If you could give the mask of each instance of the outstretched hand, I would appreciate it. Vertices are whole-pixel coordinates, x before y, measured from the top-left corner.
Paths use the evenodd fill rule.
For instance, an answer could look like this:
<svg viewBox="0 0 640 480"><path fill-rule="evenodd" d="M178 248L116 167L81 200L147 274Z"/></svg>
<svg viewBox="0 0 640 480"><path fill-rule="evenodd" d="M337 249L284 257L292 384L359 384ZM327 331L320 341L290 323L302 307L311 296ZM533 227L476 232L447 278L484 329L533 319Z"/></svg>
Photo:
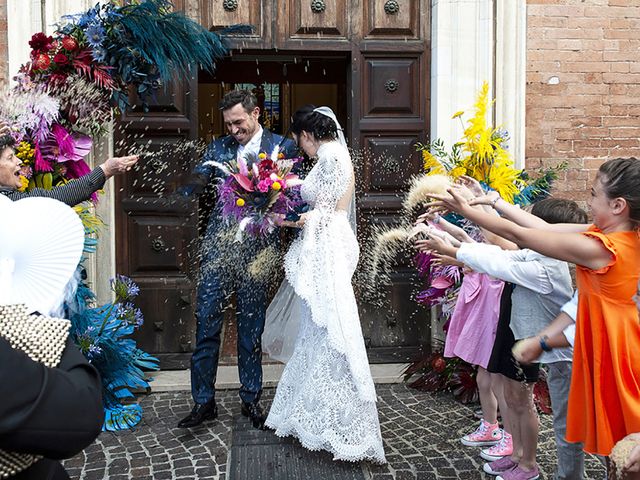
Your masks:
<svg viewBox="0 0 640 480"><path fill-rule="evenodd" d="M453 257L447 255L443 255L437 252L432 252L432 258L433 256L432 264L435 266L455 266L464 267L464 264Z"/></svg>
<svg viewBox="0 0 640 480"><path fill-rule="evenodd" d="M441 207L464 216L470 207L469 200L464 196L460 187L455 186L447 189L448 195L438 194L429 194L429 197L436 200L429 205L432 207Z"/></svg>
<svg viewBox="0 0 640 480"><path fill-rule="evenodd" d="M468 203L472 206L479 205L483 205L494 206L496 202L500 197L499 193L495 191L490 191L476 197Z"/></svg>
<svg viewBox="0 0 640 480"><path fill-rule="evenodd" d="M132 156L118 157L114 157L110 158L100 165L106 177L108 178L115 175L123 173L130 170L136 164L139 159L139 155L130 155Z"/></svg>
<svg viewBox="0 0 640 480"><path fill-rule="evenodd" d="M455 258L456 248L439 235L429 235L427 238L414 241L414 244L416 248L423 252L428 252L430 251L440 253L440 254Z"/></svg>
<svg viewBox="0 0 640 480"><path fill-rule="evenodd" d="M474 197L482 196L485 193L479 181L472 177L465 175L463 175L458 178L458 183L465 186L471 192Z"/></svg>

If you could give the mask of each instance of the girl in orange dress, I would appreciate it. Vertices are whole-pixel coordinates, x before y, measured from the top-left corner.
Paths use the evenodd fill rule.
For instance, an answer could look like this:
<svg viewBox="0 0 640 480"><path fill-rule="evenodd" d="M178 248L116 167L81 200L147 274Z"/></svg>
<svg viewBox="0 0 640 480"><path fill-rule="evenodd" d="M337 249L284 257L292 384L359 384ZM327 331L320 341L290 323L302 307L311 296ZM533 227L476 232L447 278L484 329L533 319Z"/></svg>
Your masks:
<svg viewBox="0 0 640 480"><path fill-rule="evenodd" d="M546 255L576 264L579 297L572 379L567 424L567 441L583 442L585 451L608 456L614 444L628 434L640 431L640 323L633 298L640 273L640 159L611 159L601 165L591 191L590 207L594 225L549 224L523 214L515 223L470 207L474 203L488 203L484 200L468 203L454 188L449 191L450 195L433 195L435 206L443 206L464 216L476 224L516 243L522 248L529 248ZM490 202L498 211L512 209L504 201L497 199Z"/></svg>

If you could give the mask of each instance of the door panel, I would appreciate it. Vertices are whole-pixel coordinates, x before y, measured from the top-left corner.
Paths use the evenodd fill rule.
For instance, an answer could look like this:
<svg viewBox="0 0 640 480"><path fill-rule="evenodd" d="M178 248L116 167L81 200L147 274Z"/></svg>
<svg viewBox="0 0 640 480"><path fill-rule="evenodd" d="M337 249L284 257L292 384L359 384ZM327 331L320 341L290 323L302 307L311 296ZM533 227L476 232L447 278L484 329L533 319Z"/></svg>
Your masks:
<svg viewBox="0 0 640 480"><path fill-rule="evenodd" d="M269 48L272 41L271 21L272 17L272 1L268 0L198 0L201 21L202 25L211 30L220 30L232 25L248 25L253 26L254 30L252 34L231 35L232 40L231 44L236 48L247 46L254 48L260 46Z"/></svg>
<svg viewBox="0 0 640 480"><path fill-rule="evenodd" d="M364 15L365 37L370 38L380 38L380 39L397 37L408 38L419 38L420 34L419 28L420 14L419 8L420 4L420 0L364 0Z"/></svg>
<svg viewBox="0 0 640 480"><path fill-rule="evenodd" d="M136 213L125 205L130 214L130 251L129 266L131 274L137 276L154 276L158 271L169 277L179 277L183 280L189 280L185 275L188 270L189 253L188 251L190 239L185 235L188 231L188 225L182 215L170 216L166 215L160 220L158 216L153 214Z"/></svg>
<svg viewBox="0 0 640 480"><path fill-rule="evenodd" d="M383 362L404 361L427 348L430 335L430 325L425 309L417 305L411 298L417 278L417 274L414 268L402 266L409 262L400 260L391 278L391 285L384 290L390 304L391 309L385 309L360 302L360 310L363 333L368 351L369 360L373 363Z"/></svg>
<svg viewBox="0 0 640 480"><path fill-rule="evenodd" d="M335 48L341 50L349 49L349 20L350 16L347 10L347 0L277 0L276 24L278 29L278 41L276 48L295 48L303 50L307 48L325 50Z"/></svg>
<svg viewBox="0 0 640 480"><path fill-rule="evenodd" d="M192 281L167 277L162 279L150 277L136 278L141 290L140 296L136 299L136 303L144 313L145 322L137 337L139 347L149 352L153 352L160 360L162 369L186 368L193 346L194 332L193 328ZM171 318L171 322L167 322L167 318Z"/></svg>
<svg viewBox="0 0 640 480"><path fill-rule="evenodd" d="M401 136L391 135L377 135L365 134L362 143L365 147L367 161L363 169L364 178L363 185L367 192L386 192L396 194L399 190L403 191L407 185L407 179L421 171L421 159L414 146L420 138L420 134L409 134Z"/></svg>
<svg viewBox="0 0 640 480"><path fill-rule="evenodd" d="M131 100L137 101L121 117L116 127L116 154L122 155L132 152L144 152L138 166L128 175L116 178L116 267L118 272L129 276L140 286L141 292L138 303L145 317L145 323L135 335L140 347L160 358L162 368L174 368L187 366L195 330L194 314L196 245L198 216L196 201L170 196L188 177L194 162L194 149L183 142L197 137L197 129L193 116L197 99L196 81L192 79L168 86L158 94L146 113L134 95Z"/></svg>
<svg viewBox="0 0 640 480"><path fill-rule="evenodd" d="M363 70L363 114L364 118L379 117L420 117L423 110L420 100L421 71L419 57L417 56L403 58L393 57L382 57L365 55Z"/></svg>

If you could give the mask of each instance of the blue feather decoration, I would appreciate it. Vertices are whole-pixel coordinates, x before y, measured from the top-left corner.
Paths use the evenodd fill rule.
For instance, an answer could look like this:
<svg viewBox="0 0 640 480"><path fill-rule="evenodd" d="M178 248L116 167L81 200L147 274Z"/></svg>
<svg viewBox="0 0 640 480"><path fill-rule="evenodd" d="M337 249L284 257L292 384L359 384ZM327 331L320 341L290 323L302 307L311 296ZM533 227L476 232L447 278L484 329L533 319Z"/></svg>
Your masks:
<svg viewBox="0 0 640 480"><path fill-rule="evenodd" d="M142 324L142 316L130 301L139 291L137 286L126 277L119 276L112 280L112 287L116 295L116 301L97 307L91 307L95 297L82 279L79 283L74 299L67 304L67 314L72 324L70 334L80 349L100 373L103 385L103 400L105 411L105 422L102 429L111 431L130 428L136 425L142 417L142 408L131 401L135 401L134 390L149 388L149 380L145 372L159 370L159 360L136 347L135 341L128 337Z"/></svg>

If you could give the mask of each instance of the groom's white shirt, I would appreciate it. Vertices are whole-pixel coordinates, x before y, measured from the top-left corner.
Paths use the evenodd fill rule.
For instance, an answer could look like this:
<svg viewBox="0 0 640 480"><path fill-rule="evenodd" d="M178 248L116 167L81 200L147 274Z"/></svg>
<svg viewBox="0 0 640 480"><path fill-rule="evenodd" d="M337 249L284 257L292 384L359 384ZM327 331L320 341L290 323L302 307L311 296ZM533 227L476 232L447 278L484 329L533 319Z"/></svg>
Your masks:
<svg viewBox="0 0 640 480"><path fill-rule="evenodd" d="M260 146L262 141L263 129L260 125L259 129L249 141L246 145L239 145L237 152L237 159L240 159L248 154L252 154L256 156L260 153Z"/></svg>

